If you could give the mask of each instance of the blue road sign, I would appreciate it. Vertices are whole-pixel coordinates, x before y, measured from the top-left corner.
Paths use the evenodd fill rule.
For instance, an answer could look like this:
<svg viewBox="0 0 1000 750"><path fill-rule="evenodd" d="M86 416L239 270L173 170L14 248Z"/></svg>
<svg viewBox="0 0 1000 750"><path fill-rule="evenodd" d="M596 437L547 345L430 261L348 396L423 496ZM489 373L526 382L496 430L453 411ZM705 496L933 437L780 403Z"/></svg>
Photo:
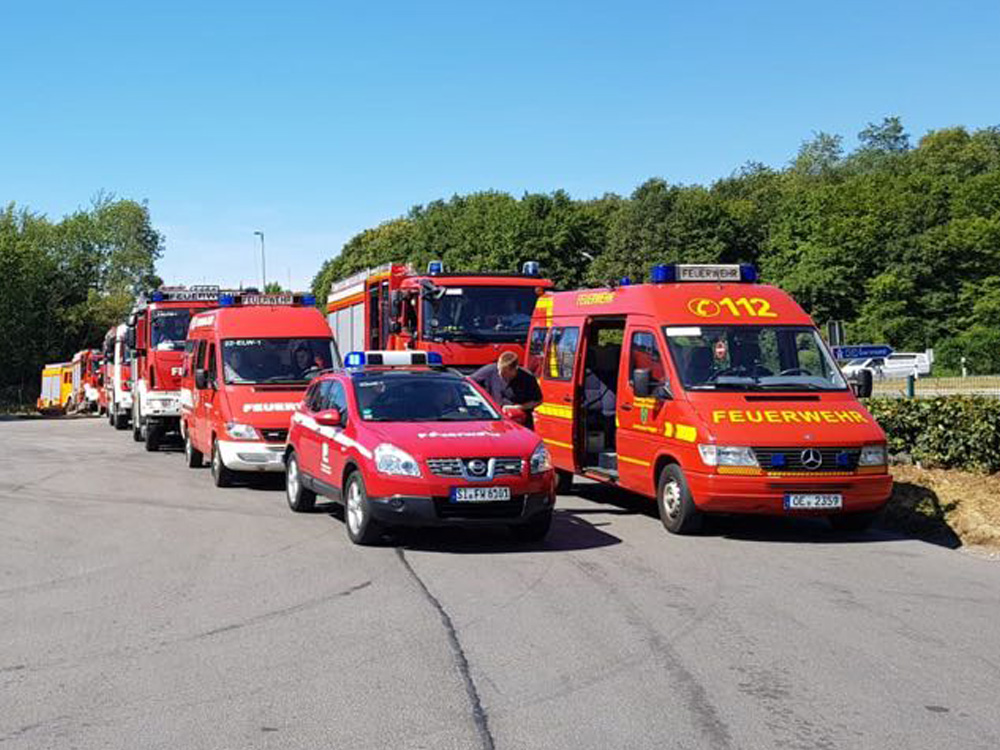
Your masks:
<svg viewBox="0 0 1000 750"><path fill-rule="evenodd" d="M887 357L893 353L893 348L886 345L857 345L853 346L837 346L832 348L833 354L839 360L843 360L864 359L876 357Z"/></svg>

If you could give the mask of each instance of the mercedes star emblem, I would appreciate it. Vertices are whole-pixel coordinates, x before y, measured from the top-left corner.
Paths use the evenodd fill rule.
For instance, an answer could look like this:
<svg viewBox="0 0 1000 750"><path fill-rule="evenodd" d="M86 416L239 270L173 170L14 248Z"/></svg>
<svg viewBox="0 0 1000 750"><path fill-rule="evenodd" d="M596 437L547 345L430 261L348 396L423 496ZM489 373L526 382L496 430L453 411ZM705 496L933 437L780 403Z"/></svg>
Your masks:
<svg viewBox="0 0 1000 750"><path fill-rule="evenodd" d="M821 467L823 461L821 453L817 449L811 448L802 451L801 456L802 465L809 470L816 470Z"/></svg>

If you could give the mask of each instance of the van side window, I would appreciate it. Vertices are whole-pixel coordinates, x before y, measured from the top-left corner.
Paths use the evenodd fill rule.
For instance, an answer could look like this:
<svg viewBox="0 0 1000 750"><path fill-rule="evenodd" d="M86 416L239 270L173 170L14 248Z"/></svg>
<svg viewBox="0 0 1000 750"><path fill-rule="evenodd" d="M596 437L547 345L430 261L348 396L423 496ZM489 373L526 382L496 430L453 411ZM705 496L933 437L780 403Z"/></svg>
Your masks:
<svg viewBox="0 0 1000 750"><path fill-rule="evenodd" d="M548 352L548 365L546 369L546 378L553 380L570 380L573 375L573 369L579 338L579 327L553 327L549 341Z"/></svg>
<svg viewBox="0 0 1000 750"><path fill-rule="evenodd" d="M633 374L636 369L645 369L650 371L650 384L655 385L663 385L666 381L666 373L663 362L654 334L649 331L636 331L632 334L629 359L629 383L633 384Z"/></svg>
<svg viewBox="0 0 1000 750"><path fill-rule="evenodd" d="M535 327L531 333L525 366L531 373L537 377L541 377L543 368L545 343L548 331L548 327Z"/></svg>
<svg viewBox="0 0 1000 750"><path fill-rule="evenodd" d="M197 350L195 356L195 369L205 369L205 358L207 346L205 340L197 341Z"/></svg>
<svg viewBox="0 0 1000 750"><path fill-rule="evenodd" d="M197 342L188 339L185 343L185 351L183 359L183 364L182 377L187 377L191 375L193 368L192 366L193 362L194 352Z"/></svg>
<svg viewBox="0 0 1000 750"><path fill-rule="evenodd" d="M218 382L217 377L216 354L214 342L208 347L207 361L206 366L207 364L208 377L211 382L216 383Z"/></svg>

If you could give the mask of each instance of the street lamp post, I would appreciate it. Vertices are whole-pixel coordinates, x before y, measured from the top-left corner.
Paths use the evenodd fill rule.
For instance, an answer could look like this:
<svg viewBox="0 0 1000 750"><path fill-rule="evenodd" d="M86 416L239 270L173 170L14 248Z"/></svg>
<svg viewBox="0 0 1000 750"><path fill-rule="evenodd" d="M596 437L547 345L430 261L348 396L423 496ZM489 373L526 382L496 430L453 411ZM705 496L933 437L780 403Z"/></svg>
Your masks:
<svg viewBox="0 0 1000 750"><path fill-rule="evenodd" d="M265 292L266 288L266 272L265 249L264 233L261 231L255 231L253 235L259 236L260 240L261 250L262 276L262 284L261 293Z"/></svg>

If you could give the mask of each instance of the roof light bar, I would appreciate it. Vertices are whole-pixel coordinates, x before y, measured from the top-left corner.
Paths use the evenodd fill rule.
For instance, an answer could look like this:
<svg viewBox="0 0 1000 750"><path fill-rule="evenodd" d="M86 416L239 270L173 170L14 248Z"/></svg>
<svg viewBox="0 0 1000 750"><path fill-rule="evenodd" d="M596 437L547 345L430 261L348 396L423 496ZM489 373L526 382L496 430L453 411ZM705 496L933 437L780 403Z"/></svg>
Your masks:
<svg viewBox="0 0 1000 750"><path fill-rule="evenodd" d="M680 282L754 283L759 279L757 269L750 264L663 264L652 267L651 278L653 284Z"/></svg>
<svg viewBox="0 0 1000 750"><path fill-rule="evenodd" d="M444 360L438 352L412 351L381 351L353 351L347 354L344 359L345 367L354 368L369 366L384 366L388 367L399 366L442 365Z"/></svg>

